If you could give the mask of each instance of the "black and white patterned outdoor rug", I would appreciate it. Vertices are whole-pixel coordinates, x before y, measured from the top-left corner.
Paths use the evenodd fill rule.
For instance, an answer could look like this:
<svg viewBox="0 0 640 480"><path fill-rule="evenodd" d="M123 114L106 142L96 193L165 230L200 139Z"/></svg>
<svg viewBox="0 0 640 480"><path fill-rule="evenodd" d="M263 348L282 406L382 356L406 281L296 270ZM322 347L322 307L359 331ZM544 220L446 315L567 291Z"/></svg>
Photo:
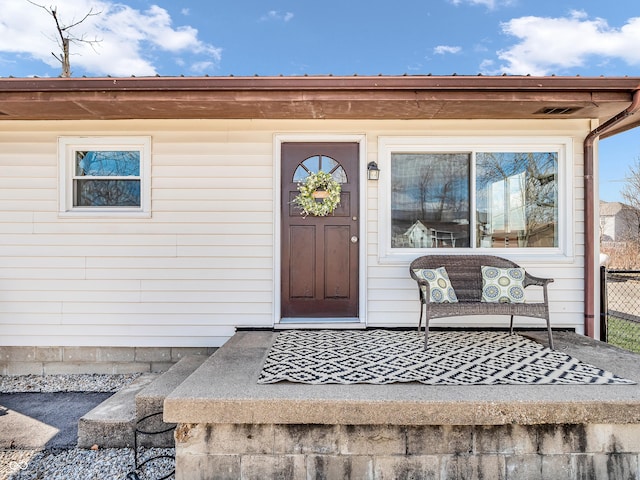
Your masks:
<svg viewBox="0 0 640 480"><path fill-rule="evenodd" d="M520 385L543 384L635 384L635 382L622 378L595 366L584 363L565 353L554 351L520 335L486 331L446 331L430 333L428 350L424 351L424 334L414 331L371 330L292 330L279 333L267 356L258 383L267 384L285 381L312 384L354 384L359 383L386 384L400 382L418 382L431 385L492 385L507 384Z"/></svg>

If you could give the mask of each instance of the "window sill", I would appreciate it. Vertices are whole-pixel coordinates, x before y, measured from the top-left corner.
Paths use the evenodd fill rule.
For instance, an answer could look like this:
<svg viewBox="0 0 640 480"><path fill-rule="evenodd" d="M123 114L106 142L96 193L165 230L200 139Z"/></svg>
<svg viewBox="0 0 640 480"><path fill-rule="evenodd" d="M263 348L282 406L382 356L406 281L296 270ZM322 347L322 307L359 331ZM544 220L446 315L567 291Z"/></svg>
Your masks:
<svg viewBox="0 0 640 480"><path fill-rule="evenodd" d="M566 264L571 264L575 262L575 256L563 253L560 249L554 248L521 249L509 248L458 248L456 249L450 248L418 249L414 251L403 250L379 256L378 261L379 265L406 265L418 257L428 255L492 255L507 258L519 263L527 264L533 262L537 264L544 263L548 263L555 264L559 263Z"/></svg>
<svg viewBox="0 0 640 480"><path fill-rule="evenodd" d="M63 218L117 218L121 219L126 218L151 218L151 212L142 211L138 209L134 210L108 209L102 209L98 210L90 209L75 209L73 210L58 212L58 217Z"/></svg>

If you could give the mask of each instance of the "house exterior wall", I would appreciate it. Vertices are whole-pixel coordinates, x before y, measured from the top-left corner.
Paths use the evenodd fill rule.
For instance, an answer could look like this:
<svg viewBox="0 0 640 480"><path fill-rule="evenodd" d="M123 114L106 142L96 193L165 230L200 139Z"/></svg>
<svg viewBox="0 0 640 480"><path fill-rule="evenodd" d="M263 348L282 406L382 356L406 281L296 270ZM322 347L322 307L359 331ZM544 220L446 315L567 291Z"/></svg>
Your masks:
<svg viewBox="0 0 640 480"><path fill-rule="evenodd" d="M600 229L601 241L616 241L616 215L600 215Z"/></svg>
<svg viewBox="0 0 640 480"><path fill-rule="evenodd" d="M634 207L618 202L610 202L600 201L600 240L606 242L623 242L635 239L638 235L639 227L640 214Z"/></svg>
<svg viewBox="0 0 640 480"><path fill-rule="evenodd" d="M630 207L623 209L616 214L614 218L614 234L613 241L629 241L637 238L638 226L638 214Z"/></svg>
<svg viewBox="0 0 640 480"><path fill-rule="evenodd" d="M214 347L222 345L238 327L271 328L275 321L278 218L274 135L281 133L307 136L345 133L364 136L366 156L361 162L377 161L379 136L484 136L564 136L573 139L571 194L572 200L573 254L566 258L540 258L530 254L513 258L534 274L556 278L550 289L551 325L583 331L583 197L581 140L590 129L587 121L483 121L193 120L1 122L0 136L0 346L89 346ZM58 215L59 188L57 146L58 136L150 136L152 140L152 213L150 218L72 218ZM379 230L378 207L381 183L362 180L367 210L360 237L366 243L364 261L366 308L361 314L369 327L415 326L418 315L417 291L407 272L407 263L379 262ZM456 319L433 322L433 326L505 326L488 318ZM520 319L517 326L543 326L534 320Z"/></svg>

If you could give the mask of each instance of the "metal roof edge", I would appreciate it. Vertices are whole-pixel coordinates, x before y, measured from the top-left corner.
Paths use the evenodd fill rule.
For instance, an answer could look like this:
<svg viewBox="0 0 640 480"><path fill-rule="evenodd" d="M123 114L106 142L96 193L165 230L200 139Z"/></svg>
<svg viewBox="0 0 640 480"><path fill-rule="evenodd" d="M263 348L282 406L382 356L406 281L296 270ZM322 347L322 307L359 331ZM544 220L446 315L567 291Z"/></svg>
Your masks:
<svg viewBox="0 0 640 480"><path fill-rule="evenodd" d="M411 90L480 90L521 91L531 90L578 91L633 91L640 88L640 77L544 77L522 76L465 76L457 75L447 76L417 75L415 76L316 76L214 77L108 77L34 78L0 78L0 92L126 91L204 91L227 90Z"/></svg>

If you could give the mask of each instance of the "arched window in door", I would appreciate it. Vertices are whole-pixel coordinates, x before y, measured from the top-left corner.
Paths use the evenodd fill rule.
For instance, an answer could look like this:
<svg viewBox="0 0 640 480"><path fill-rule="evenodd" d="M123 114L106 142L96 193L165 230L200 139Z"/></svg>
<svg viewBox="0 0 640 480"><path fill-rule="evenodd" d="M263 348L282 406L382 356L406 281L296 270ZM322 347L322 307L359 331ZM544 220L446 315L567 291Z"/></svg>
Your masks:
<svg viewBox="0 0 640 480"><path fill-rule="evenodd" d="M347 183L348 179L345 171L339 162L330 157L322 155L316 155L307 158L297 166L294 172L293 181L295 183L303 182L310 174L317 173L323 171L331 174L334 179L339 183Z"/></svg>

